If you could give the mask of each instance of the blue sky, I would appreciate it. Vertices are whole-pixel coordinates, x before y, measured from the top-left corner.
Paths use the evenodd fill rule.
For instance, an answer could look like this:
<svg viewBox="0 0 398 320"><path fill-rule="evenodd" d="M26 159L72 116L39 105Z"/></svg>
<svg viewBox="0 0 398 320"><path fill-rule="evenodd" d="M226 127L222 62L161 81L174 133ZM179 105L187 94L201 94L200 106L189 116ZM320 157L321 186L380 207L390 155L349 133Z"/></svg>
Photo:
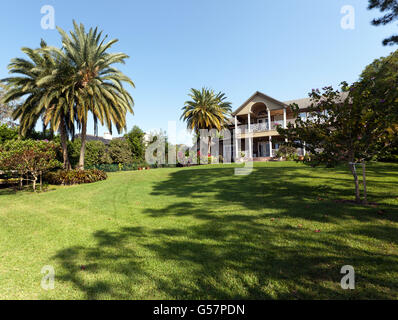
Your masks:
<svg viewBox="0 0 398 320"><path fill-rule="evenodd" d="M0 26L4 45L0 51L0 78L7 76L7 65L12 57L21 56L20 47L37 47L42 37L51 45L60 45L60 38L57 30L43 30L40 23L43 16L40 12L42 5L52 5L55 9L55 24L69 31L72 27L72 18L88 26L98 26L111 38L117 38L121 41L112 50L116 52L125 52L131 57L121 69L135 81L136 87L131 92L135 100L135 115L128 115L128 128L137 125L146 131L162 128L167 129L168 121L178 121L177 128L181 130L186 127L179 119L190 88L210 87L216 90L225 92L235 109L257 90L283 101L307 96L310 89L331 85L337 86L343 80L350 82L355 81L363 68L374 59L388 54L398 47L383 47L381 41L396 31L397 26L375 27L370 25L371 19L379 15L379 11L368 11L366 0L281 0L277 1L259 0L172 0L142 1L115 0L111 1L72 0L66 1L14 0L1 3ZM355 30L342 30L340 23L343 16L340 11L343 5L352 5L355 9ZM103 134L106 128L101 128L98 133ZM180 138L178 142L190 142ZM92 134L92 124L89 128Z"/></svg>

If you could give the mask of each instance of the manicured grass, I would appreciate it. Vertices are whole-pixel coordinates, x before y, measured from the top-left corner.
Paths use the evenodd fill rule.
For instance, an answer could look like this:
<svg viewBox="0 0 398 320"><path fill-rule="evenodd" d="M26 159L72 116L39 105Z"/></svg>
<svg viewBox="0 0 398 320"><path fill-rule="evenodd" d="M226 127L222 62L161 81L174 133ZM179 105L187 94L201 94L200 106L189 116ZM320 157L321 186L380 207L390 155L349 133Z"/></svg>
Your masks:
<svg viewBox="0 0 398 320"><path fill-rule="evenodd" d="M329 169L319 168L313 169L297 163L258 163L250 176L235 176L233 165L157 170L111 174L109 180L89 185L55 188L43 194L20 193L14 194L0 189L0 299L267 299L317 299L398 298L398 164L370 164L368 174L370 201L380 203L379 207L366 207L342 203L334 203L334 199L353 199L352 179L345 168ZM340 286L340 268L345 265L352 265L356 272L356 290L342 290ZM52 265L56 271L55 290L45 291L39 286L42 278L41 270L44 265Z"/></svg>

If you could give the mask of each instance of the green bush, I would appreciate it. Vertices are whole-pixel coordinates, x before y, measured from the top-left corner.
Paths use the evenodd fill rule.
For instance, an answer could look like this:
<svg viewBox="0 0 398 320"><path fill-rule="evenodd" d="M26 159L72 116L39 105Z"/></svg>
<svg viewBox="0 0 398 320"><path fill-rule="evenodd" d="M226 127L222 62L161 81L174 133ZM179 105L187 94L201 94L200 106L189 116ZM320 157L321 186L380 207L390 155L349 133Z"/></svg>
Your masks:
<svg viewBox="0 0 398 320"><path fill-rule="evenodd" d="M108 176L104 171L96 169L92 169L88 170L74 170L68 171L62 170L55 172L51 172L46 175L45 179L48 183L56 185L72 185L81 184L92 183L104 180L106 180Z"/></svg>
<svg viewBox="0 0 398 320"><path fill-rule="evenodd" d="M7 141L17 139L18 135L18 130L19 129L10 127L5 124L0 124L0 144L4 143Z"/></svg>
<svg viewBox="0 0 398 320"><path fill-rule="evenodd" d="M297 150L295 147L287 145L281 145L279 149L276 154L276 157L279 158L284 158L287 160L298 160Z"/></svg>

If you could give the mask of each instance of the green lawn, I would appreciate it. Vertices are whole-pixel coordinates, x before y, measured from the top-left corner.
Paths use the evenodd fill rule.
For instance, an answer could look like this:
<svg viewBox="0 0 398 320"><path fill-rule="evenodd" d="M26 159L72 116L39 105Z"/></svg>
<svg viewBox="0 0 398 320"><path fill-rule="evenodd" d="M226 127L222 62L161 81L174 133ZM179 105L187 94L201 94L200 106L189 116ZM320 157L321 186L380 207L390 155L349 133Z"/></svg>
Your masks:
<svg viewBox="0 0 398 320"><path fill-rule="evenodd" d="M334 199L353 199L352 178L345 168L330 169L312 168L290 162L282 163L257 163L251 176L234 176L234 165L157 170L111 174L107 181L89 185L54 188L43 194L21 193L14 194L0 189L0 299L281 299L317 299L398 298L398 165L386 164L370 164L368 172L370 201L380 203L380 207L365 207L344 203L335 203ZM353 265L356 272L356 290L342 290L340 286L340 270L343 265ZM44 265L52 265L56 271L55 290L45 291L39 286L42 278L41 270Z"/></svg>

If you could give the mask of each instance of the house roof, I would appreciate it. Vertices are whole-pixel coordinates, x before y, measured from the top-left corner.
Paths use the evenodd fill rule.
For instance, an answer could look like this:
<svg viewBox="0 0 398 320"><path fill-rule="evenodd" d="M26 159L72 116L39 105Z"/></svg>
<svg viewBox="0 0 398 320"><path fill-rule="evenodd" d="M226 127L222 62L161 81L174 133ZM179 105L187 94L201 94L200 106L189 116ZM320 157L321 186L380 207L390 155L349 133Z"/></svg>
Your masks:
<svg viewBox="0 0 398 320"><path fill-rule="evenodd" d="M299 109L305 109L311 106L312 102L313 102L311 98L302 98L304 99L299 99L287 101L283 102L288 105L294 104L294 103L298 105ZM344 92L340 93L340 96L337 102L342 102L347 98L348 94L348 92Z"/></svg>
<svg viewBox="0 0 398 320"><path fill-rule="evenodd" d="M291 100L282 102L267 95L259 91L257 91L248 99L237 109L232 113L232 117L236 115L244 108L257 96L259 96L266 100L267 100L284 108L285 108L294 103L298 105L299 109L305 109L311 106L312 102L312 99L308 97L309 98L304 98ZM343 92L340 96L340 101L342 101L346 98L348 94L347 92Z"/></svg>
<svg viewBox="0 0 398 320"><path fill-rule="evenodd" d="M285 101L285 104L290 105L295 103L296 104L297 104L300 109L304 109L309 107L311 104L311 98L304 98L300 99L297 99L293 100Z"/></svg>
<svg viewBox="0 0 398 320"><path fill-rule="evenodd" d="M237 114L249 103L257 96L259 96L275 104L279 105L284 108L288 106L285 103L271 97L259 91L256 91L253 95L242 104L239 108L235 110L232 114L234 116Z"/></svg>

